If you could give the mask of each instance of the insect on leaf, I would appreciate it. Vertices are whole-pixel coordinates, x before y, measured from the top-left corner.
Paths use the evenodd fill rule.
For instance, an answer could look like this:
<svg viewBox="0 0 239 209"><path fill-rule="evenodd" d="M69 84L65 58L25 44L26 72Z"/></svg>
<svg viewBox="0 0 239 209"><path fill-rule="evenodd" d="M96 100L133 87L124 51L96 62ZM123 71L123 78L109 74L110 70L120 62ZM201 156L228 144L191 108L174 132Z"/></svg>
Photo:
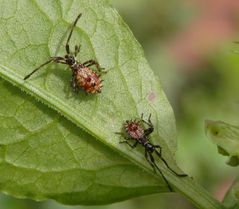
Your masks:
<svg viewBox="0 0 239 209"><path fill-rule="evenodd" d="M11 195L39 200L51 198L66 204L103 204L130 198L136 196L169 190L161 175L155 173L144 157L144 151L140 149L132 150L119 143L121 137L114 133L120 131L122 124L126 119L139 117L142 112L146 115L152 114L152 120L155 130L150 139L152 143L159 144L163 147L162 154L172 168L178 170L173 156L176 150L176 131L173 111L146 60L143 51L127 26L116 11L111 6L107 0L94 1L90 0L60 1L36 0L13 0L9 1L0 1L0 75L3 79L0 83L1 100L0 107L0 190ZM81 44L81 50L77 57L79 61L84 62L91 59L97 60L101 66L109 72L103 76L104 86L101 93L93 95L86 95L84 91L75 94L70 86L71 72L68 66L54 63L45 66L26 81L23 78L51 57L65 55L65 45L70 25L81 12L82 16L77 24L70 41L70 48L74 49L75 45ZM161 168L171 185L183 191L204 208L214 208L218 203L209 197L205 191L193 188L191 179L184 178L183 182L166 168L164 164L158 159L157 163ZM204 198L211 201L200 201Z"/></svg>

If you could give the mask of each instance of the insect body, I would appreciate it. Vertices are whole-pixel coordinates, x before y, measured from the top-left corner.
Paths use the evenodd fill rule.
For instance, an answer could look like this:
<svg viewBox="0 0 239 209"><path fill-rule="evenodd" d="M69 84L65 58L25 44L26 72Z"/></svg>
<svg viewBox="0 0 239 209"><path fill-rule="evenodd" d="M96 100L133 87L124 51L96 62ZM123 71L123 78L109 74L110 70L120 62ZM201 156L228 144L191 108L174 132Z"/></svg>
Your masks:
<svg viewBox="0 0 239 209"><path fill-rule="evenodd" d="M76 64L72 66L73 77L72 80L72 88L76 91L79 87L86 91L88 93L92 93L92 94L101 92L101 88L103 87L102 82L102 81L99 74L94 71L90 68L82 64L76 63ZM90 63L91 64L95 61L91 60L93 61ZM89 64L87 65L89 66Z"/></svg>
<svg viewBox="0 0 239 209"><path fill-rule="evenodd" d="M126 133L116 133L119 134L124 135L125 140L119 142L122 143L127 143L131 148L135 148L138 144L140 144L144 147L145 151L145 157L146 159L153 168L155 172L158 170L167 184L170 191L173 191L169 183L158 166L157 165L153 156L153 153L157 153L155 154L162 160L169 170L170 170L176 175L180 177L185 177L188 175L184 174L179 174L172 169L168 164L166 160L163 158L162 153L162 149L160 145L156 145L152 144L149 140L149 135L154 131L154 127L151 121L151 114L146 122L143 118L143 113L140 120L127 120L124 124L124 132ZM143 125L145 123L148 127L146 130ZM135 142L134 143L134 144L129 143L130 140Z"/></svg>
<svg viewBox="0 0 239 209"><path fill-rule="evenodd" d="M65 47L66 51L66 55L63 57L58 56L56 57L51 57L48 61L44 63L34 70L29 74L24 77L24 80L28 79L29 77L44 66L52 62L64 64L68 65L71 68L72 72L72 76L71 85L74 91L77 92L80 88L87 92L88 93L94 94L96 93L100 93L103 86L102 83L103 80L100 78L100 74L104 68L100 68L99 63L94 60L89 60L83 63L81 63L75 59L77 55L80 51L80 45L76 45L73 53L70 51L69 42L71 38L73 30L75 27L82 14L79 14L73 24L70 31ZM95 65L97 69L97 72L92 70L89 66L92 66Z"/></svg>

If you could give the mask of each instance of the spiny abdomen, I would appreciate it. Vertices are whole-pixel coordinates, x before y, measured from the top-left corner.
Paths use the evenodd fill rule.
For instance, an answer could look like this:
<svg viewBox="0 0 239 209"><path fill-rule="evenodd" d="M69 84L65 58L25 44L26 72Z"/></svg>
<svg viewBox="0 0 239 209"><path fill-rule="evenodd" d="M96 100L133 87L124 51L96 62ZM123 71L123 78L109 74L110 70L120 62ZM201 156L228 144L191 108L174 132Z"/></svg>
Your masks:
<svg viewBox="0 0 239 209"><path fill-rule="evenodd" d="M84 67L77 70L76 75L77 85L88 93L94 94L99 93L100 93L103 86L102 84L102 80L98 74L94 71L91 69L87 67Z"/></svg>

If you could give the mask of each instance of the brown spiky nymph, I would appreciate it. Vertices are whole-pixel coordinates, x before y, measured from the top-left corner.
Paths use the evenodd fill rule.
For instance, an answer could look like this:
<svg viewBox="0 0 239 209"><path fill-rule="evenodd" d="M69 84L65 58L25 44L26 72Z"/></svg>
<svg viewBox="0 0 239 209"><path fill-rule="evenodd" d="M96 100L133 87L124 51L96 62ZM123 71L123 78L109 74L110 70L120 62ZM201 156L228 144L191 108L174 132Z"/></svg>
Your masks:
<svg viewBox="0 0 239 209"><path fill-rule="evenodd" d="M69 42L71 38L74 29L76 25L82 14L79 14L71 27L71 28L65 47L66 51L66 55L63 57L58 56L56 57L50 57L50 59L44 63L34 70L29 74L24 77L24 80L28 79L29 77L44 66L52 62L68 65L71 68L72 74L71 86L76 93L79 89L81 89L90 94L93 94L100 93L103 86L102 83L103 80L100 77L103 68L101 68L97 61L93 60L89 60L83 63L82 63L76 59L77 54L80 52L80 45L76 45L75 48L74 52L70 52ZM89 66L93 66L94 64L97 69L97 71L93 71Z"/></svg>

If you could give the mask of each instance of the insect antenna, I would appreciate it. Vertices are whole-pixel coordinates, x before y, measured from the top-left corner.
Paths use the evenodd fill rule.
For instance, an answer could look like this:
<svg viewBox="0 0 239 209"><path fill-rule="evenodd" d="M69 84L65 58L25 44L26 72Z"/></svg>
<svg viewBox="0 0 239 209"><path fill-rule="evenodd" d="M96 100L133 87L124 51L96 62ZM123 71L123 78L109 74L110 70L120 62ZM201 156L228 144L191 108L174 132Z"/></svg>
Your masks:
<svg viewBox="0 0 239 209"><path fill-rule="evenodd" d="M66 64L64 58L62 57L51 57L50 60L49 60L42 64L34 70L29 74L24 77L24 80L28 79L29 77L44 66L54 61L54 62L59 63Z"/></svg>
<svg viewBox="0 0 239 209"><path fill-rule="evenodd" d="M72 24L69 36L68 35L67 41L65 46L67 54L70 54L69 42L71 38L74 28L76 25L78 21L82 15L82 13L80 13L77 17L73 24Z"/></svg>
<svg viewBox="0 0 239 209"><path fill-rule="evenodd" d="M29 74L24 77L24 80L28 79L29 77L37 71L44 66L48 64L54 60L52 57L51 59L41 65L34 70Z"/></svg>

